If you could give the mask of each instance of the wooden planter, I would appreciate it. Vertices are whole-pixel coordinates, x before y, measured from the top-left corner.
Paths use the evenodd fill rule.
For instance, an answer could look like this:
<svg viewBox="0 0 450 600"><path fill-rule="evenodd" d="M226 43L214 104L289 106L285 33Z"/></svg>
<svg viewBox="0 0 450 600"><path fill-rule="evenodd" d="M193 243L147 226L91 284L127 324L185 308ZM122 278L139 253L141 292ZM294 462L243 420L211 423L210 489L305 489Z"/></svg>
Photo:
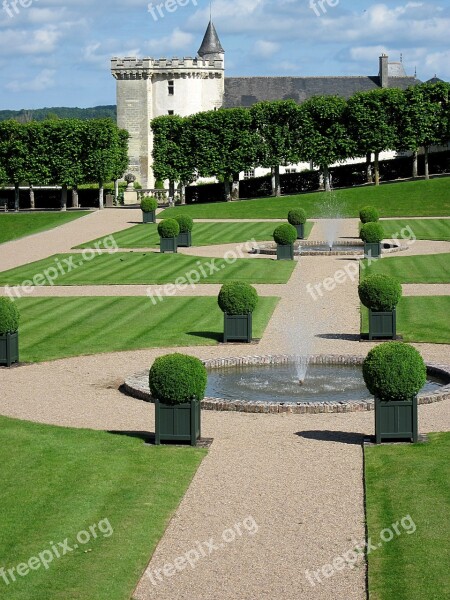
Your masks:
<svg viewBox="0 0 450 600"><path fill-rule="evenodd" d="M383 401L375 397L375 431L376 443L378 444L385 440L405 439L410 440L415 443L418 441L418 405L416 397L409 401Z"/></svg>
<svg viewBox="0 0 450 600"><path fill-rule="evenodd" d="M380 258L381 256L381 242L375 243L369 243L365 242L364 245L364 254L365 258Z"/></svg>
<svg viewBox="0 0 450 600"><path fill-rule="evenodd" d="M381 312L369 310L369 340L376 338L396 339L396 310Z"/></svg>
<svg viewBox="0 0 450 600"><path fill-rule="evenodd" d="M231 341L241 341L250 343L252 339L252 312L245 315L230 315L224 312L224 335L223 340L225 343Z"/></svg>
<svg viewBox="0 0 450 600"><path fill-rule="evenodd" d="M303 224L298 224L293 226L297 229L297 239L304 239L304 231L305 225Z"/></svg>
<svg viewBox="0 0 450 600"><path fill-rule="evenodd" d="M19 362L19 344L18 331L13 333L8 333L0 336L0 366L5 366L10 367L14 363Z"/></svg>
<svg viewBox="0 0 450 600"><path fill-rule="evenodd" d="M191 247L192 245L192 238L191 231L186 231L188 232L182 232L178 235L177 242L178 247Z"/></svg>
<svg viewBox="0 0 450 600"><path fill-rule="evenodd" d="M160 251L161 253L170 252L177 253L177 237L169 238L161 238L160 236Z"/></svg>
<svg viewBox="0 0 450 600"><path fill-rule="evenodd" d="M144 224L149 223L156 223L156 211L154 211L146 212L142 211L143 222Z"/></svg>
<svg viewBox="0 0 450 600"><path fill-rule="evenodd" d="M195 400L182 404L170 405L162 403L158 400L155 400L155 443L158 445L165 441L178 442L190 442L190 446L195 446L197 441L201 436L201 411L200 402Z"/></svg>
<svg viewBox="0 0 450 600"><path fill-rule="evenodd" d="M292 244L285 245L277 244L277 260L294 260L294 245Z"/></svg>

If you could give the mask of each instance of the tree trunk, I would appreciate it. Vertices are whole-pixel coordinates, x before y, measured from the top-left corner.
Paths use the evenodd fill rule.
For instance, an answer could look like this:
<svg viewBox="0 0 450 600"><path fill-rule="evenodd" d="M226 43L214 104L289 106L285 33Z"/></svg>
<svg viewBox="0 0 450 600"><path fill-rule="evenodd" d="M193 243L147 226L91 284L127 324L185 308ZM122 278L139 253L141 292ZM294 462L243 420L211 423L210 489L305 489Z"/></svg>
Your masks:
<svg viewBox="0 0 450 600"><path fill-rule="evenodd" d="M114 182L114 192L116 203L118 202L119 190L119 181L117 178Z"/></svg>
<svg viewBox="0 0 450 600"><path fill-rule="evenodd" d="M228 176L227 175L224 179L225 199L227 202L231 201L231 193L230 180Z"/></svg>
<svg viewBox="0 0 450 600"><path fill-rule="evenodd" d="M323 174L325 191L327 192L331 192L330 176L329 169L328 165L327 165L323 167Z"/></svg>
<svg viewBox="0 0 450 600"><path fill-rule="evenodd" d="M276 167L272 167L272 195L276 197L277 197L281 196L280 175L280 168L281 167L277 166Z"/></svg>
<svg viewBox="0 0 450 600"><path fill-rule="evenodd" d="M186 203L185 198L185 185L182 183L184 182L180 182L178 187L180 202L183 206Z"/></svg>
<svg viewBox="0 0 450 600"><path fill-rule="evenodd" d="M425 179L427 180L430 178L429 173L429 148L430 147L426 146L424 148L424 154L425 174Z"/></svg>
<svg viewBox="0 0 450 600"><path fill-rule="evenodd" d="M233 201L239 200L240 192L240 188L239 173L234 173L233 178L231 190L231 197Z"/></svg>
<svg viewBox="0 0 450 600"><path fill-rule="evenodd" d="M418 177L418 154L417 150L413 152L413 163L412 176L414 179Z"/></svg>
<svg viewBox="0 0 450 600"><path fill-rule="evenodd" d="M78 208L79 206L79 199L77 186L75 184L72 189L72 207L74 208Z"/></svg>
<svg viewBox="0 0 450 600"><path fill-rule="evenodd" d="M99 208L101 211L104 207L104 191L103 182L99 182Z"/></svg>
<svg viewBox="0 0 450 600"><path fill-rule="evenodd" d="M32 185L30 185L29 193L30 199L30 207L31 209L35 209L35 197L34 190Z"/></svg>
<svg viewBox="0 0 450 600"><path fill-rule="evenodd" d="M20 191L18 183L15 183L15 201L14 208L15 212L19 212L19 211Z"/></svg>
<svg viewBox="0 0 450 600"><path fill-rule="evenodd" d="M375 180L375 185L378 186L380 185L380 181L379 164L379 153L377 152L375 152L374 160Z"/></svg>
<svg viewBox="0 0 450 600"><path fill-rule="evenodd" d="M62 211L66 211L67 209L67 190L68 192L67 184L63 184L61 194L60 210Z"/></svg>
<svg viewBox="0 0 450 600"><path fill-rule="evenodd" d="M169 204L174 204L175 200L174 201L175 191L175 182L173 181L169 181L169 194L168 192L169 200ZM170 200L171 198L171 202Z"/></svg>
<svg viewBox="0 0 450 600"><path fill-rule="evenodd" d="M372 170L371 161L372 157L372 153L368 152L366 155L366 181L369 185L373 183Z"/></svg>

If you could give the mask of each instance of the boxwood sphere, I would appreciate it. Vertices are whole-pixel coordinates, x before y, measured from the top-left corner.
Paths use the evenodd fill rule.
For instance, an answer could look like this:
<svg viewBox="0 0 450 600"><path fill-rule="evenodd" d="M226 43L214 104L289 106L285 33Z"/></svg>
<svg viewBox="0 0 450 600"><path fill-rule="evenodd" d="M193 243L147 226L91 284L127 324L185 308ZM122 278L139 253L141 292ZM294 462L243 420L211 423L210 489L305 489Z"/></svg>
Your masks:
<svg viewBox="0 0 450 600"><path fill-rule="evenodd" d="M377 222L379 219L379 214L375 207L371 206L367 206L363 208L362 208L359 213L361 222L364 224L370 222Z"/></svg>
<svg viewBox="0 0 450 600"><path fill-rule="evenodd" d="M359 297L363 305L374 311L393 311L402 296L402 286L396 279L390 276L381 274L375 274L367 277L361 281L358 287L358 291Z"/></svg>
<svg viewBox="0 0 450 600"><path fill-rule="evenodd" d="M279 226L275 229L273 233L273 237L276 243L282 245L288 245L293 243L297 238L297 231L295 227L288 223L287 224L283 224Z"/></svg>
<svg viewBox="0 0 450 600"><path fill-rule="evenodd" d="M218 296L218 304L222 311L230 315L244 315L253 312L256 307L258 300L258 293L254 287L244 282L229 282L224 284L223 285Z"/></svg>
<svg viewBox="0 0 450 600"><path fill-rule="evenodd" d="M306 221L306 215L305 211L301 208L289 211L288 216L288 222L292 225L297 225L304 224Z"/></svg>
<svg viewBox="0 0 450 600"><path fill-rule="evenodd" d="M175 219L165 219L158 224L157 229L160 237L165 238L173 238L178 236L180 232L180 227L178 223Z"/></svg>
<svg viewBox="0 0 450 600"><path fill-rule="evenodd" d="M380 223L372 222L368 222L370 223L363 224L360 230L360 236L361 240L367 243L376 243L380 242L384 237L384 231L382 226Z"/></svg>
<svg viewBox="0 0 450 600"><path fill-rule="evenodd" d="M155 197L145 197L141 200L140 207L143 212L151 212L156 210L158 206L158 203Z"/></svg>
<svg viewBox="0 0 450 600"><path fill-rule="evenodd" d="M194 223L192 219L192 218L187 215L179 215L175 217L175 219L178 223L180 228L180 233L184 233L192 231Z"/></svg>
<svg viewBox="0 0 450 600"><path fill-rule="evenodd" d="M416 396L426 382L427 369L422 357L418 351L410 345L400 342L390 342L381 344L370 351L363 364L363 376L366 385L371 394L382 400L401 401L410 400Z"/></svg>
<svg viewBox="0 0 450 600"><path fill-rule="evenodd" d="M178 353L174 353L158 357L154 362L149 373L149 383L152 396L165 404L169 404L174 405L195 400L201 401L204 397L207 383L207 372L205 366L198 358Z"/></svg>
<svg viewBox="0 0 450 600"><path fill-rule="evenodd" d="M17 307L11 299L2 297L0 300L0 336L9 333L15 333L18 329L19 325L20 315Z"/></svg>

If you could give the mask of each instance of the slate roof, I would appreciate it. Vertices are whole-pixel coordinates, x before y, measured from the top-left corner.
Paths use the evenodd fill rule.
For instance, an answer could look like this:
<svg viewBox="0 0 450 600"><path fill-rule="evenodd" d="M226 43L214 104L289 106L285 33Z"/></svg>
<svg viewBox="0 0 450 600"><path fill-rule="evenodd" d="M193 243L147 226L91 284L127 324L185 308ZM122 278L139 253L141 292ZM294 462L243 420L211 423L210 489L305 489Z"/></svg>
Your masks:
<svg viewBox="0 0 450 600"><path fill-rule="evenodd" d="M215 54L224 53L224 50L222 46L216 30L211 20L210 21L198 53L198 56L202 59L205 54Z"/></svg>
<svg viewBox="0 0 450 600"><path fill-rule="evenodd" d="M340 77L225 77L224 107L228 108L235 107L248 107L260 101L273 100L292 99L299 103L318 95L338 95L347 99L356 93L381 88L380 76L356 76L350 77L342 76ZM404 89L422 82L414 77L389 77L389 87Z"/></svg>

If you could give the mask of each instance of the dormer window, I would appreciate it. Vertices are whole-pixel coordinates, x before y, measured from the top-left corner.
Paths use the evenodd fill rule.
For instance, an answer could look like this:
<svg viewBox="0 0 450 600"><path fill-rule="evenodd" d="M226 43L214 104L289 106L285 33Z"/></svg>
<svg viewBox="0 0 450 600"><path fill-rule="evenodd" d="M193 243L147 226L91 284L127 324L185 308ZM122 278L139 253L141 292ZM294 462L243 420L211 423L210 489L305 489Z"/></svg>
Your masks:
<svg viewBox="0 0 450 600"><path fill-rule="evenodd" d="M173 96L174 94L174 80L170 80L169 82L168 80L168 94L169 96Z"/></svg>

